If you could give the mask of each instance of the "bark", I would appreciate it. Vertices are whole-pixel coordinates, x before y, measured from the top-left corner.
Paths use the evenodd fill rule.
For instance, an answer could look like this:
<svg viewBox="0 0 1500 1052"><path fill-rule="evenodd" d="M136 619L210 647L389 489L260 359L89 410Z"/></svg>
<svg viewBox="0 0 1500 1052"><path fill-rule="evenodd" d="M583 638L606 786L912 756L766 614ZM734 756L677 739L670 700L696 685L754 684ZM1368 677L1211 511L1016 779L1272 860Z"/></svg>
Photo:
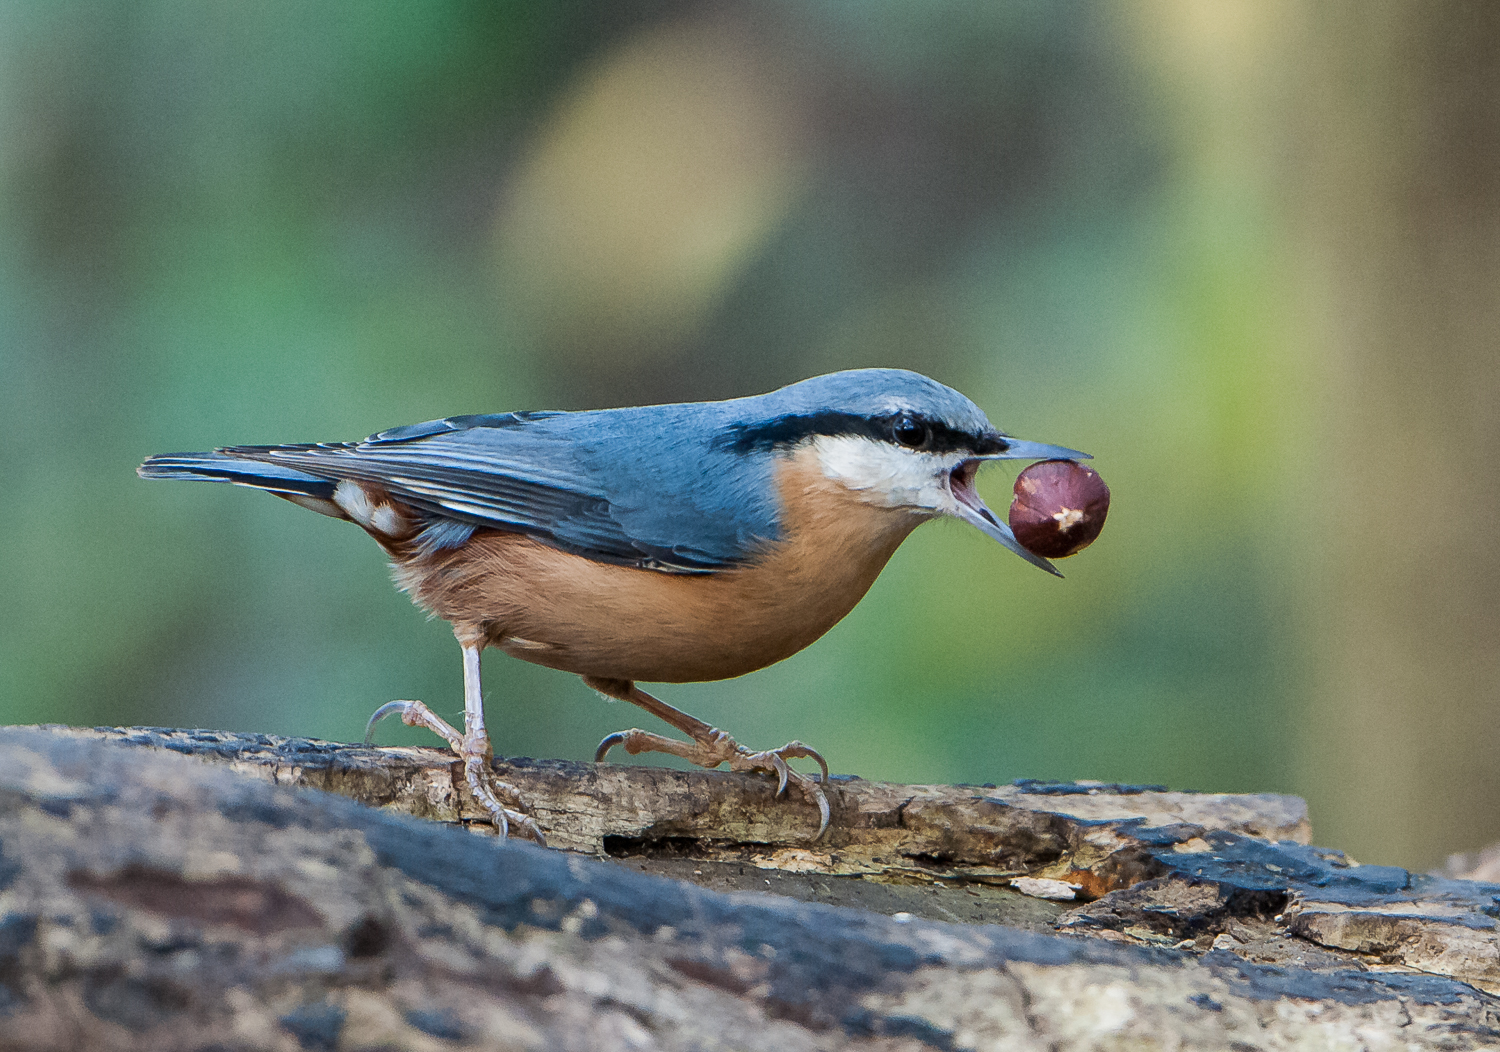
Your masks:
<svg viewBox="0 0 1500 1052"><path fill-rule="evenodd" d="M427 749L369 749L252 734L44 728L0 730L0 1046L24 1048L598 1048L953 1049L1306 1047L1306 1042L1435 1049L1500 1044L1500 1001L1475 987L1499 984L1494 886L1415 875L1309 847L1301 802L1277 796L1204 796L1125 786L915 787L845 780L830 786L834 825L819 843L805 842L816 821L805 800L775 800L774 786L751 776L518 760L500 764L560 851L456 829L468 810L447 756ZM1078 898L1058 902L1017 893L1010 879L1042 892L1079 884ZM791 894L724 894L715 887L769 888ZM796 898L866 905L848 910Z"/></svg>

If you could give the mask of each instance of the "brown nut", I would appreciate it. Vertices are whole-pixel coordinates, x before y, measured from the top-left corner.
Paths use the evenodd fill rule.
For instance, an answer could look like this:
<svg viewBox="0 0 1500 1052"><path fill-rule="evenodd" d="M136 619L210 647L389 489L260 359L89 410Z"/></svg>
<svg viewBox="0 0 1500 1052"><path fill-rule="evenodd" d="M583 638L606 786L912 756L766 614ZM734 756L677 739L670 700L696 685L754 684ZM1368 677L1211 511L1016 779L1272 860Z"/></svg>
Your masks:
<svg viewBox="0 0 1500 1052"><path fill-rule="evenodd" d="M1072 555L1091 544L1103 528L1109 505L1109 488L1092 468L1071 460L1049 460L1032 464L1017 476L1008 518L1010 526L1020 544L1035 555L1055 559Z"/></svg>

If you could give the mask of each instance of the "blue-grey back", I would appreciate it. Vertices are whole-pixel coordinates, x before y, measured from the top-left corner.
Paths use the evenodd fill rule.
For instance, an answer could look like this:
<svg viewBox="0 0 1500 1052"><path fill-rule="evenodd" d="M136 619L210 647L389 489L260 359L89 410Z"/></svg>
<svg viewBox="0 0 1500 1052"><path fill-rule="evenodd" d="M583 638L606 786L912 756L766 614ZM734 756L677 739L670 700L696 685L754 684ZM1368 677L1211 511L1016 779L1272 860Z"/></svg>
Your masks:
<svg viewBox="0 0 1500 1052"><path fill-rule="evenodd" d="M151 475L205 478L204 458L214 458L212 477L258 486L250 461L277 466L274 489L287 489L287 468L306 473L310 480L349 479L376 484L428 516L430 549L461 543L469 535L453 523L519 530L595 559L686 571L709 571L742 562L782 535L774 476L777 457L794 437L910 410L968 433L989 430L989 421L966 397L919 374L898 370L859 370L816 377L760 396L730 400L566 413L509 413L457 417L392 429L355 443L229 448L218 454L181 455ZM246 465L237 478L223 466L226 460Z"/></svg>

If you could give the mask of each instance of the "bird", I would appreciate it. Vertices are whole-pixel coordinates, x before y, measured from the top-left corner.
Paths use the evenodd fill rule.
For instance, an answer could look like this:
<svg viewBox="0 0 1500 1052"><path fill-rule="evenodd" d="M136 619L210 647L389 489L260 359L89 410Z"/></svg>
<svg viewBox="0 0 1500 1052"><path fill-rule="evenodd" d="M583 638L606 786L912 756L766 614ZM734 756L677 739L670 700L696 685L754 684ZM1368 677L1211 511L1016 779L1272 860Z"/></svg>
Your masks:
<svg viewBox="0 0 1500 1052"><path fill-rule="evenodd" d="M908 535L927 520L950 516L968 523L1033 565L1061 576L1049 561L1026 550L975 491L975 471L987 461L1088 458L1078 450L1012 438L965 395L915 371L882 368L834 371L748 398L582 411L522 411L458 416L385 430L357 442L227 446L213 451L151 455L137 470L142 478L224 482L257 489L363 528L389 555L394 581L420 608L451 623L463 656L464 726L462 733L419 701L387 702L369 719L366 742L379 720L391 715L440 735L461 761L469 790L502 838L512 829L544 845L545 837L514 787L496 777L483 706L481 655L486 648L578 676L603 696L633 703L685 735L685 740L634 728L606 736L595 753L597 763L612 749L673 754L703 767L775 775L778 797L792 784L819 809L818 840L829 826L828 765L820 753L798 741L760 752L644 691L636 684L714 681L744 675L789 657L818 639L852 610ZM798 757L814 760L822 772L817 782L787 765Z"/></svg>

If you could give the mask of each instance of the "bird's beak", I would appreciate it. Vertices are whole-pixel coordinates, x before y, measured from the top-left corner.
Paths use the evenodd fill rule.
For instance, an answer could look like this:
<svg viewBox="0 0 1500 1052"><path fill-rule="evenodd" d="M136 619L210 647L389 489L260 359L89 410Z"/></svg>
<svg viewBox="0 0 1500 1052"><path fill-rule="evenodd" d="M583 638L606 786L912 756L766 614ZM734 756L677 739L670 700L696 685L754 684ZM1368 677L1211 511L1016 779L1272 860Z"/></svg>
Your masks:
<svg viewBox="0 0 1500 1052"><path fill-rule="evenodd" d="M1083 452L1049 444L1025 441L1006 438L1007 448L1004 452L978 455L975 459L984 460L1012 460L1016 459L1035 460L1066 459L1071 460L1092 459L1091 455Z"/></svg>
<svg viewBox="0 0 1500 1052"><path fill-rule="evenodd" d="M958 516L976 527L1031 564L1059 577L1063 576L1050 561L1027 550L1018 542L1009 526L998 518L982 501L973 486L974 476L981 461L1018 459L1031 460L1066 459L1070 460L1091 459L1090 455L1082 452L1048 444L1007 439L1008 447L1004 452L976 456L960 464L950 473L950 486L958 505Z"/></svg>
<svg viewBox="0 0 1500 1052"><path fill-rule="evenodd" d="M1007 524L997 519L993 512L975 495L971 500L960 495L956 486L954 495L959 496L958 515L1028 562L1059 577L1063 576L1050 561L1034 554L1022 547Z"/></svg>

